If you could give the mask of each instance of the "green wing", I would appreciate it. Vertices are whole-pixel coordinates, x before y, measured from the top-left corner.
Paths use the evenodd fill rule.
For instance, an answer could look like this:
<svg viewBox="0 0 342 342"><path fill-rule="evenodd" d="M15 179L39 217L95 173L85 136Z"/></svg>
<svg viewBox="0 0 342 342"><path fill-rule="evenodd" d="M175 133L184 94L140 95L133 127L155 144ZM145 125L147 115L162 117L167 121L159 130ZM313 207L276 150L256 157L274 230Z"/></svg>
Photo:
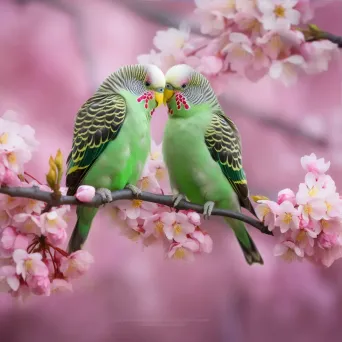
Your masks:
<svg viewBox="0 0 342 342"><path fill-rule="evenodd" d="M74 129L74 133L72 149L67 159L67 168L66 185L68 188L68 195L74 195L78 187L81 183L89 169L104 150L110 141L113 141L117 136L121 128L126 116L126 103L123 97L117 94L95 94L82 106L77 115Z"/></svg>
<svg viewBox="0 0 342 342"><path fill-rule="evenodd" d="M213 115L211 123L205 134L205 141L212 157L220 166L222 171L238 196L241 205L249 210L252 210L250 201L247 194L249 193L247 183L246 176L242 166L241 145L239 133L236 127L232 121L224 115L221 111L217 111Z"/></svg>

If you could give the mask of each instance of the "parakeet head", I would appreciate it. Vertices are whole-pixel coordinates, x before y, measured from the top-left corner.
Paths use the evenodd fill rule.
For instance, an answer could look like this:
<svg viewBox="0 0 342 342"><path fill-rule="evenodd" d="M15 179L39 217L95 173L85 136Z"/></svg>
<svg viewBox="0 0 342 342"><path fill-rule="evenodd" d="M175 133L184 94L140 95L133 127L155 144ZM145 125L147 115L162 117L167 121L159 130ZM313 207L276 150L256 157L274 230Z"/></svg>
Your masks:
<svg viewBox="0 0 342 342"><path fill-rule="evenodd" d="M191 67L185 64L180 64L174 66L168 70L165 76L166 84L164 94L164 103L168 105L170 115L175 116L188 116L192 115L197 111L192 111L191 109L207 106L207 107L218 105L216 96L208 80L200 73L195 70Z"/></svg>
<svg viewBox="0 0 342 342"><path fill-rule="evenodd" d="M108 78L102 85L99 90L101 92L115 91L119 92L123 90L131 93L136 97L136 101L140 103L143 108L153 111L155 108L163 103L163 97L165 85L165 79L164 74L157 66L150 64L143 65L139 64L131 65L123 66L111 75Z"/></svg>

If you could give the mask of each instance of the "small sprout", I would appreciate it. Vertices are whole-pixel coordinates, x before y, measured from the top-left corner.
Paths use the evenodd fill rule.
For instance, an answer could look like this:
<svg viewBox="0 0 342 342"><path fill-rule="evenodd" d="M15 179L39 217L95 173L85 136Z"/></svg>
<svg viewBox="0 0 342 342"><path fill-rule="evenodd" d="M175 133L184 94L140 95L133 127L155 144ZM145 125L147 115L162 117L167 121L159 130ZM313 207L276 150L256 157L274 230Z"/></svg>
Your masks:
<svg viewBox="0 0 342 342"><path fill-rule="evenodd" d="M60 190L60 185L63 173L63 158L62 153L60 149L58 149L55 159L51 155L49 159L49 164L50 168L48 174L46 175L46 179L49 186L54 192L55 194L59 196L61 195Z"/></svg>
<svg viewBox="0 0 342 342"><path fill-rule="evenodd" d="M55 171L51 166L47 175L46 174L46 179L48 184L53 191L55 189L56 181L57 176Z"/></svg>
<svg viewBox="0 0 342 342"><path fill-rule="evenodd" d="M257 203L258 201L263 200L269 200L269 198L265 196L261 195L253 195L255 196L251 196L252 200Z"/></svg>

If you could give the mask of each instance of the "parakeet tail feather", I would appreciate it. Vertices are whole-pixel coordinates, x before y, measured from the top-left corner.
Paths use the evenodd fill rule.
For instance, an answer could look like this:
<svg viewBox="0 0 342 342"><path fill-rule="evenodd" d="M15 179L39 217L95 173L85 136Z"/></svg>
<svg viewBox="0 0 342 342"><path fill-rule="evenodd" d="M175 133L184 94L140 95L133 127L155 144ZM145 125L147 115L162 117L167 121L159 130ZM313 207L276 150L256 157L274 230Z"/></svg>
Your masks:
<svg viewBox="0 0 342 342"><path fill-rule="evenodd" d="M81 249L87 238L94 218L99 208L78 207L76 211L78 218L68 244L68 253L71 253Z"/></svg>
<svg viewBox="0 0 342 342"><path fill-rule="evenodd" d="M72 253L76 251L81 249L86 239L81 233L80 229L79 228L79 220L77 220L71 236L69 242L68 247L67 249L68 253Z"/></svg>
<svg viewBox="0 0 342 342"><path fill-rule="evenodd" d="M255 263L264 264L263 260L255 244L245 227L244 223L238 220L229 218L225 218L225 220L233 230L241 248L245 257L247 264L251 265Z"/></svg>
<svg viewBox="0 0 342 342"><path fill-rule="evenodd" d="M242 250L247 263L250 265L251 265L254 263L258 263L262 265L264 264L262 257L256 247L253 241L247 232L248 237L249 239L250 247L248 248L246 248L242 242L238 239L239 244Z"/></svg>

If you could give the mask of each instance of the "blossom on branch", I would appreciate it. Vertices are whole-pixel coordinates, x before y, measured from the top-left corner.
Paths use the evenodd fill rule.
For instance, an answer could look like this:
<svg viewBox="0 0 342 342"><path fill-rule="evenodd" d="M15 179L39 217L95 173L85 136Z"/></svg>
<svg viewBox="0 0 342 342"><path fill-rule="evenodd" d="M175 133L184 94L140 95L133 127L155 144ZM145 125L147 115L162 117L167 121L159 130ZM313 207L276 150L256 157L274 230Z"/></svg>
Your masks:
<svg viewBox="0 0 342 342"><path fill-rule="evenodd" d="M249 79L254 82L268 74L271 78L282 81L286 86L294 84L297 80L297 73L302 72L310 74L319 73L327 70L329 63L337 54L338 46L327 40L306 42L304 34L298 29L298 25L307 23L313 16L313 6L309 0L194 0L196 7L194 15L200 25L201 33L208 36L199 38L195 35L191 35L189 29L182 23L180 29L171 28L164 30L157 31L153 41L156 50L152 50L149 55L138 56L139 63L154 63L165 71L174 65L184 63L189 65L209 77L222 75L226 73L236 73Z"/></svg>
<svg viewBox="0 0 342 342"><path fill-rule="evenodd" d="M53 292L71 291L72 287L70 279L81 276L86 272L93 261L89 253L84 251L69 256L61 247L65 244L67 237L67 230L66 216L70 210L70 205L50 207L43 202L27 198L17 198L6 195L0 193L0 290L8 292L17 298L26 298L31 294L48 296ZM65 194L67 189L60 187L63 165L62 156L59 150L55 158L49 158L50 170L47 176L48 185L41 184L25 171L25 165L30 159L38 144L34 136L34 130L29 126L19 124L9 119L7 114L0 118L0 186L33 187L50 192L57 196ZM79 200L90 201L94 195L92 189L80 187L78 194Z"/></svg>
<svg viewBox="0 0 342 342"><path fill-rule="evenodd" d="M306 259L316 263L320 263L328 267L336 260L342 257L342 198L336 191L335 183L331 177L326 174L330 166L330 162L326 162L323 158L318 159L314 153L301 158L301 164L306 173L304 182L299 184L297 194L290 189L285 189L279 192L277 202L266 200L257 200L256 212L258 216L264 223L274 234L278 240L274 250L274 255L283 257L286 261L301 260Z"/></svg>
<svg viewBox="0 0 342 342"><path fill-rule="evenodd" d="M115 220L115 224L119 225L120 231L123 235L132 240L140 243L144 246L148 246L159 242L166 248L165 252L168 257L174 259L180 259L193 260L195 254L204 253L211 253L213 242L209 234L201 230L200 226L201 222L201 218L199 214L193 211L178 211L174 208L158 204L146 202L138 199L132 200L119 200L109 205L109 211L111 215ZM162 156L162 146L156 144L152 139L151 146L151 151L138 185L143 191L149 191L156 194L171 194L171 190L168 186L161 185L161 181L167 174L166 168Z"/></svg>

